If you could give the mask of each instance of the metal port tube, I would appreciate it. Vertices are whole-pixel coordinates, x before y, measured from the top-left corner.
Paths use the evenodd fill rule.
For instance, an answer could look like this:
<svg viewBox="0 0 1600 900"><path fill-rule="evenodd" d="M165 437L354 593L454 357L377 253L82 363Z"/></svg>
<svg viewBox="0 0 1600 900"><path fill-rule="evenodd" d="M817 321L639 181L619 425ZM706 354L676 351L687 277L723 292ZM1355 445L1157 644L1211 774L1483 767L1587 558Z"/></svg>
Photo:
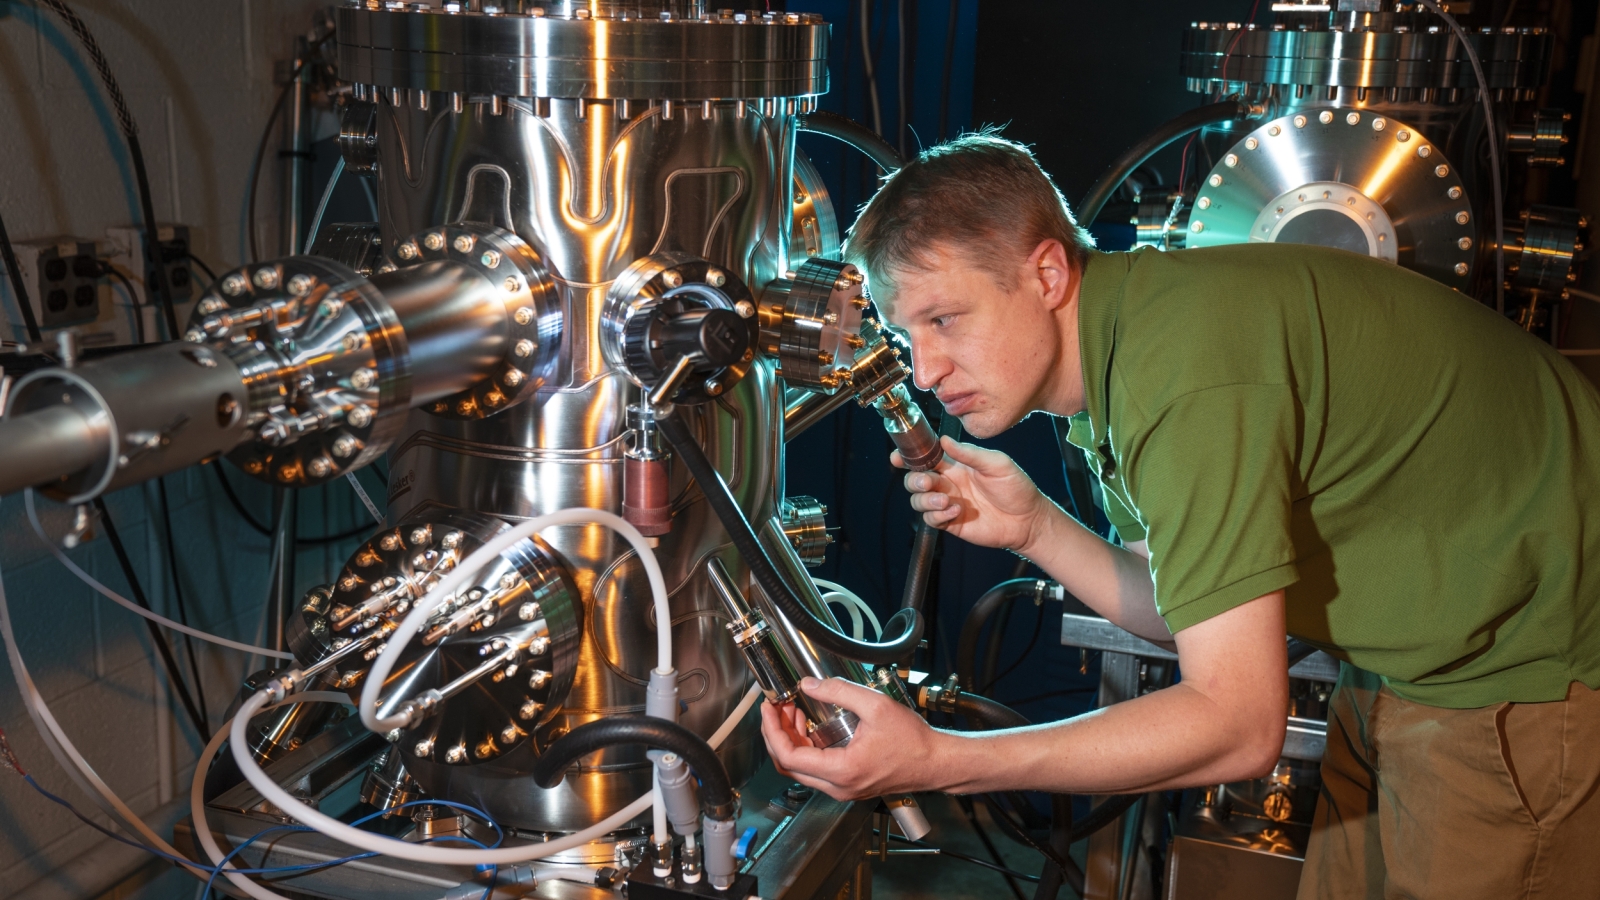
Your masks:
<svg viewBox="0 0 1600 900"><path fill-rule="evenodd" d="M103 416L89 416L75 406L60 405L0 420L0 446L3 450L5 463L0 469L0 495L6 495L29 487L40 486L90 466L108 452L107 421Z"/></svg>
<svg viewBox="0 0 1600 900"><path fill-rule="evenodd" d="M407 368L411 383L411 406L422 406L472 387L506 357L507 316L502 289L473 268L451 261L432 261L372 276L371 281L394 312L404 332L409 356Z"/></svg>

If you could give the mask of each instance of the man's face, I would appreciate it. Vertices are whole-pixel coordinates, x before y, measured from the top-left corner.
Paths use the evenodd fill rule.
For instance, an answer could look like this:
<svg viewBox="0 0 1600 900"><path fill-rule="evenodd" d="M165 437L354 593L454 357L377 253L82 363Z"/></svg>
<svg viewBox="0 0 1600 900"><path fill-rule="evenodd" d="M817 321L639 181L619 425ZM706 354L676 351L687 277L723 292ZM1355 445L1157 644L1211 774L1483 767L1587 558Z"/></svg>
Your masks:
<svg viewBox="0 0 1600 900"><path fill-rule="evenodd" d="M876 298L890 327L911 343L914 380L918 387L933 391L949 413L959 417L966 432L984 439L1008 429L1037 408L1060 356L1061 335L1054 310L1061 298L1052 295L1052 281L1042 276L1037 254L1018 262L1011 284L972 264L965 255L945 245L932 245L925 264L898 275L891 296Z"/></svg>

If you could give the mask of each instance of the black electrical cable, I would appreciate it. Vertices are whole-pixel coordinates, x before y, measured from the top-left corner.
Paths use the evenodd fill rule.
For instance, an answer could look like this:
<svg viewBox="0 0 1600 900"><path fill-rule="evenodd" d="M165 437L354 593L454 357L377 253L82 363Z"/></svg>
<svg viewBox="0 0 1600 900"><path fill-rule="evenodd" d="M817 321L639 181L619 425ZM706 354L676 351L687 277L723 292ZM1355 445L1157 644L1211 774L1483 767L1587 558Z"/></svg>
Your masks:
<svg viewBox="0 0 1600 900"><path fill-rule="evenodd" d="M213 284L217 279L217 274L202 260L192 253L188 253L185 258L196 265L205 273Z"/></svg>
<svg viewBox="0 0 1600 900"><path fill-rule="evenodd" d="M1003 866L1005 861L976 814L974 805L970 797L957 794L956 799L974 832L997 866ZM1012 874L1008 873L1004 876L1008 886L1016 900L1025 900L1020 888Z"/></svg>
<svg viewBox="0 0 1600 900"><path fill-rule="evenodd" d="M157 482L160 515L164 532L166 554L178 620L187 627L189 623L179 570L165 477L158 475ZM207 708L195 645L190 635L185 634L183 638L198 704L202 710Z"/></svg>
<svg viewBox="0 0 1600 900"><path fill-rule="evenodd" d="M1056 794L1050 796L1051 812L1048 842L1056 852L1064 858L1070 860L1070 845L1067 841L1072 827L1072 801L1069 795ZM1033 900L1053 900L1058 896L1061 883L1067 883L1079 897L1084 896L1086 877L1082 871L1067 872L1052 864L1043 871Z"/></svg>
<svg viewBox="0 0 1600 900"><path fill-rule="evenodd" d="M991 677L986 677L980 692L986 694L1006 676L1017 669L1026 659L1036 646L1041 635L1045 617L1044 606L1042 602L1037 605L1036 620L1029 641L1021 653L1012 662L1009 666L998 674ZM992 664L993 657L986 661L986 668Z"/></svg>
<svg viewBox="0 0 1600 900"><path fill-rule="evenodd" d="M634 715L601 719L579 726L550 745L535 762L530 774L538 786L548 789L559 784L567 767L581 758L601 749L618 745L639 744L676 754L683 759L700 782L702 804L709 816L719 819L730 818L735 809L736 795L725 765L706 741L683 726L669 720L648 716Z"/></svg>
<svg viewBox="0 0 1600 900"><path fill-rule="evenodd" d="M1127 177L1145 163L1150 157L1175 141L1206 126L1220 122L1248 118L1252 113L1250 105L1235 99L1218 103L1205 105L1182 113L1160 126L1122 154L1091 187L1076 209L1078 224L1084 228L1092 224L1107 202Z"/></svg>
<svg viewBox="0 0 1600 900"><path fill-rule="evenodd" d="M962 853L938 847L921 840L916 840L891 832L889 836L891 840L909 844L926 849L936 850L938 856L946 856L1001 873L1008 877L1033 882L1039 882L1039 876L1027 874ZM880 835L879 830L873 829L873 835Z"/></svg>
<svg viewBox="0 0 1600 900"><path fill-rule="evenodd" d="M876 78L876 67L870 39L871 22L874 0L861 0L860 13L860 27L864 72L868 87L868 94L873 121L873 132L881 137L882 127L881 103Z"/></svg>
<svg viewBox="0 0 1600 900"><path fill-rule="evenodd" d="M919 514L916 521L915 534L901 606L921 611L925 604L933 566L944 530L929 525ZM937 433L941 437L959 438L961 427L959 417L946 415L941 419Z"/></svg>
<svg viewBox="0 0 1600 900"><path fill-rule="evenodd" d="M136 344L142 345L146 343L148 339L144 322L143 309L138 300L138 296L130 280L107 264L103 264L105 275L116 280L121 284L128 295L134 314Z"/></svg>
<svg viewBox="0 0 1600 900"><path fill-rule="evenodd" d="M895 144L903 158L906 154L907 143L906 133L910 120L909 112L910 94L908 83L909 71L909 55L911 48L911 35L907 25L907 9L906 0L896 0L897 32L897 125Z"/></svg>
<svg viewBox="0 0 1600 900"><path fill-rule="evenodd" d="M272 530L255 518L235 492L219 464L213 467L217 478L225 495L236 512L251 529L265 536L271 536ZM370 534L374 526L363 524L346 531L330 535L302 538L297 538L296 546L311 546L335 543Z"/></svg>
<svg viewBox="0 0 1600 900"><path fill-rule="evenodd" d="M4 265L8 273L30 343L35 344L42 344L42 334L36 318L4 222L0 216L0 260Z"/></svg>
<svg viewBox="0 0 1600 900"><path fill-rule="evenodd" d="M906 657L918 646L924 624L921 614L916 609L900 609L884 625L884 632L895 636L881 643L859 641L835 630L804 606L789 583L778 571L720 475L712 464L680 415L672 414L658 419L660 433L667 439L690 474L700 486L701 491L765 594L796 628L820 648L848 658L874 664L895 665ZM898 622L898 631L892 630Z"/></svg>
<svg viewBox="0 0 1600 900"><path fill-rule="evenodd" d="M203 741L209 742L211 735L206 719L190 692L166 635L152 620L144 619L145 623L162 661L170 682L193 726ZM134 600L144 609L153 612L142 586L103 499L97 496L93 501L110 543Z"/></svg>
<svg viewBox="0 0 1600 900"><path fill-rule="evenodd" d="M904 165L904 159L896 148L866 126L851 119L827 111L819 110L797 119L797 130L829 137L850 145L865 155L886 174L891 173Z"/></svg>
<svg viewBox="0 0 1600 900"><path fill-rule="evenodd" d="M271 137L273 128L289 95L294 88L306 63L306 58L298 60L289 77L288 81L278 95L264 128L253 158L247 185L247 229L251 262L258 262L260 258L256 224L256 198L261 168L267 145Z"/></svg>
<svg viewBox="0 0 1600 900"><path fill-rule="evenodd" d="M59 0L40 0L65 20L77 37L94 65L115 109L121 130L126 140L136 179L143 221L145 259L148 283L152 282L163 310L170 338L176 339L178 333L175 311L165 272L158 227L155 217L148 176L136 125L117 81L102 50L86 25L69 6Z"/></svg>
<svg viewBox="0 0 1600 900"><path fill-rule="evenodd" d="M956 670L959 682L969 690L977 690L976 679L977 648L980 635L986 623L1001 609L1019 598L1032 597L1042 592L1044 583L1040 579L1018 578L1008 580L992 587L980 597L964 620L958 641Z"/></svg>

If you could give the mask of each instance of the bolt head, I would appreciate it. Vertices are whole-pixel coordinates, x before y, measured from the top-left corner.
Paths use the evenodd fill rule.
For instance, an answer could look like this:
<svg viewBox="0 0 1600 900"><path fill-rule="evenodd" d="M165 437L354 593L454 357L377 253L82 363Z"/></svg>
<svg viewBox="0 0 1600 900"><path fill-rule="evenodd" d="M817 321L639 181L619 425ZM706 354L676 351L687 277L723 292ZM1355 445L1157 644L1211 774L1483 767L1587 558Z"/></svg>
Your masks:
<svg viewBox="0 0 1600 900"><path fill-rule="evenodd" d="M475 241L473 236L466 234L461 234L456 237L453 242L453 246L455 250L461 253L470 253L474 245Z"/></svg>
<svg viewBox="0 0 1600 900"><path fill-rule="evenodd" d="M1464 236L1459 238L1457 242L1458 248L1462 250L1469 250L1472 245L1472 238Z"/></svg>
<svg viewBox="0 0 1600 900"><path fill-rule="evenodd" d="M1256 150L1259 146L1259 140L1253 136L1246 139L1245 146L1247 150Z"/></svg>
<svg viewBox="0 0 1600 900"><path fill-rule="evenodd" d="M357 448L357 441L353 436L347 435L342 435L336 438L332 444L332 451L334 455L342 458L349 457Z"/></svg>
<svg viewBox="0 0 1600 900"><path fill-rule="evenodd" d="M530 307L521 307L516 310L513 316L517 324L522 325L528 325L534 320L534 310Z"/></svg>
<svg viewBox="0 0 1600 900"><path fill-rule="evenodd" d="M202 343L205 339L204 333L198 329L191 328L185 332L185 340L194 343Z"/></svg>
<svg viewBox="0 0 1600 900"><path fill-rule="evenodd" d="M431 528L427 526L423 526L412 530L409 536L409 541L414 546L426 545L431 542Z"/></svg>
<svg viewBox="0 0 1600 900"><path fill-rule="evenodd" d="M527 651L530 656L541 656L549 651L551 642L548 638L543 636L532 639L527 647Z"/></svg>
<svg viewBox="0 0 1600 900"><path fill-rule="evenodd" d="M1422 144L1417 147L1416 153L1419 158L1429 158L1432 154L1432 147L1426 144Z"/></svg>
<svg viewBox="0 0 1600 900"><path fill-rule="evenodd" d="M501 576L499 583L502 589L509 589L517 585L521 576L513 572L509 572Z"/></svg>
<svg viewBox="0 0 1600 900"><path fill-rule="evenodd" d="M743 318L749 318L755 314L755 307L750 301L744 300L740 300L735 305L734 310ZM833 315L836 322L838 316L833 313L828 314Z"/></svg>
<svg viewBox="0 0 1600 900"><path fill-rule="evenodd" d="M414 748L414 754L419 757L426 757L431 755L434 746L432 740L424 740L417 743Z"/></svg>
<svg viewBox="0 0 1600 900"><path fill-rule="evenodd" d="M710 379L705 382L704 387L705 393L710 396L718 396L723 392L724 388L722 384L715 379Z"/></svg>
<svg viewBox="0 0 1600 900"><path fill-rule="evenodd" d="M277 286L279 279L278 271L272 267L265 267L257 270L254 274L253 280L257 287L264 289L271 289Z"/></svg>
<svg viewBox="0 0 1600 900"><path fill-rule="evenodd" d="M466 752L464 747L458 745L450 748L446 753L446 761L449 763L460 763L464 761L466 757Z"/></svg>
<svg viewBox="0 0 1600 900"><path fill-rule="evenodd" d="M1461 188L1457 186L1453 186L1447 190L1447 194L1448 198L1453 200L1461 198L1463 192Z"/></svg>
<svg viewBox="0 0 1600 900"><path fill-rule="evenodd" d="M1465 276L1468 272L1469 268L1467 263L1463 262L1459 262L1454 267L1455 273L1460 276Z"/></svg>
<svg viewBox="0 0 1600 900"><path fill-rule="evenodd" d="M396 251L396 255L403 260L408 260L415 259L418 255L419 251L415 244L408 242L400 245Z"/></svg>
<svg viewBox="0 0 1600 900"><path fill-rule="evenodd" d="M1449 167L1443 163L1435 167L1434 174L1438 177L1446 177L1449 173Z"/></svg>
<svg viewBox="0 0 1600 900"><path fill-rule="evenodd" d="M429 250L436 251L441 250L444 245L444 236L439 233L430 233L424 237L423 242L424 247Z"/></svg>
<svg viewBox="0 0 1600 900"><path fill-rule="evenodd" d="M525 721L530 720L537 716L542 709L542 704L532 700L528 700L520 706L518 713L519 718Z"/></svg>
<svg viewBox="0 0 1600 900"><path fill-rule="evenodd" d="M1374 131L1383 131L1387 126L1387 122L1385 118L1381 117L1375 117L1370 124Z"/></svg>
<svg viewBox="0 0 1600 900"><path fill-rule="evenodd" d="M309 293L316 284L316 278L310 275L302 273L294 276L290 279L287 285L290 294L294 296L303 296Z"/></svg>
<svg viewBox="0 0 1600 900"><path fill-rule="evenodd" d="M676 288L681 286L683 282L681 274L675 271L670 270L663 273L661 277L663 283L669 288Z"/></svg>
<svg viewBox="0 0 1600 900"><path fill-rule="evenodd" d="M1396 135L1396 140L1402 143L1407 142L1411 139L1411 134L1409 131L1401 129Z"/></svg>
<svg viewBox="0 0 1600 900"><path fill-rule="evenodd" d="M202 314L207 315L218 312L227 307L227 303L219 298L215 297L208 297L201 301L198 307L198 311Z"/></svg>
<svg viewBox="0 0 1600 900"><path fill-rule="evenodd" d="M335 297L329 297L322 302L319 307L319 311L324 317L331 318L339 314L343 310L344 302Z"/></svg>
<svg viewBox="0 0 1600 900"><path fill-rule="evenodd" d="M536 602L529 601L520 605L518 612L518 617L523 621L532 621L538 617L541 611L540 605Z"/></svg>
<svg viewBox="0 0 1600 900"><path fill-rule="evenodd" d="M354 371L350 376L350 380L353 387L364 390L370 388L376 382L377 376L375 370L368 368L362 368Z"/></svg>
<svg viewBox="0 0 1600 900"><path fill-rule="evenodd" d="M1229 153L1224 158L1224 163L1229 167L1233 167L1237 166L1239 160L1237 154Z"/></svg>
<svg viewBox="0 0 1600 900"><path fill-rule="evenodd" d="M334 467L332 461L324 457L315 457L308 464L308 469L311 474L316 477L323 477L331 473Z"/></svg>
<svg viewBox="0 0 1600 900"><path fill-rule="evenodd" d="M1190 231L1196 233L1201 233L1204 229L1204 221L1196 220L1190 223Z"/></svg>
<svg viewBox="0 0 1600 900"><path fill-rule="evenodd" d="M446 533L441 540L441 546L446 549L456 549L460 544L463 536L461 532L457 531L452 531Z"/></svg>
<svg viewBox="0 0 1600 900"><path fill-rule="evenodd" d="M1307 116L1301 115L1297 115L1292 119L1293 123L1296 128L1303 128L1308 122Z"/></svg>
<svg viewBox="0 0 1600 900"><path fill-rule="evenodd" d="M398 535L391 533L385 535L380 541L380 547L387 551L393 551L399 548L400 544L400 540Z"/></svg>
<svg viewBox="0 0 1600 900"><path fill-rule="evenodd" d="M359 428L364 428L372 421L372 413L369 407L358 404L350 409L346 417L348 422L353 426Z"/></svg>
<svg viewBox="0 0 1600 900"><path fill-rule="evenodd" d="M359 350L363 344L363 335L358 331L352 331L345 334L341 341L342 348L348 352L353 352Z"/></svg>
<svg viewBox="0 0 1600 900"><path fill-rule="evenodd" d="M498 266L501 258L500 252L493 250L487 250L480 256L480 262L486 267L491 269Z"/></svg>
<svg viewBox="0 0 1600 900"><path fill-rule="evenodd" d="M1334 115L1331 111L1325 110L1318 115L1319 122L1323 124L1329 124L1333 121Z"/></svg>
<svg viewBox="0 0 1600 900"><path fill-rule="evenodd" d="M545 687L553 677L550 672L542 670L534 670L530 675L529 682L530 687L537 690Z"/></svg>
<svg viewBox="0 0 1600 900"><path fill-rule="evenodd" d="M517 342L513 348L514 355L521 358L525 358L531 355L534 349L534 344L531 340L523 339Z"/></svg>
<svg viewBox="0 0 1600 900"><path fill-rule="evenodd" d="M1464 210L1457 212L1454 218L1457 224L1466 225L1470 220L1470 216L1468 212Z"/></svg>
<svg viewBox="0 0 1600 900"><path fill-rule="evenodd" d="M520 732L515 725L509 725L501 731L499 736L502 743L509 744L514 743L520 735Z"/></svg>
<svg viewBox="0 0 1600 900"><path fill-rule="evenodd" d="M223 278L221 287L223 292L231 296L237 296L246 290L248 286L248 282L242 274L236 273L232 273Z"/></svg>
<svg viewBox="0 0 1600 900"><path fill-rule="evenodd" d="M725 273L718 269L713 268L708 270L705 279L706 283L714 287L722 287L727 281Z"/></svg>
<svg viewBox="0 0 1600 900"><path fill-rule="evenodd" d="M1219 174L1212 174L1208 180L1209 184L1214 187L1221 186L1223 183L1223 177Z"/></svg>
<svg viewBox="0 0 1600 900"><path fill-rule="evenodd" d="M1360 120L1360 113L1352 111L1346 115L1345 120L1347 124L1353 126L1359 124Z"/></svg>

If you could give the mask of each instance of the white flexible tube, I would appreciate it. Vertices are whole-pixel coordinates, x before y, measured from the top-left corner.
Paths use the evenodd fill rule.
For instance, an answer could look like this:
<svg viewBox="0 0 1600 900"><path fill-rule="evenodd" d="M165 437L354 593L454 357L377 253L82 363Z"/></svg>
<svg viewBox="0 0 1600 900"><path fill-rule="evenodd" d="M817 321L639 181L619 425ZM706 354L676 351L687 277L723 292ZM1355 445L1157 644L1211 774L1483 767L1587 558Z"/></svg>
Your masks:
<svg viewBox="0 0 1600 900"><path fill-rule="evenodd" d="M859 608L844 595L836 592L829 591L822 594L824 602L837 604L842 606L851 619L851 628L852 636L857 640L862 640L865 635L865 627L863 618Z"/></svg>
<svg viewBox="0 0 1600 900"><path fill-rule="evenodd" d="M631 544L644 567L654 600L659 673L671 673L671 619L667 590L660 566L646 538L630 523L610 512L587 508L574 508L531 518L494 537L452 569L435 588L422 598L389 638L385 649L378 657L365 677L358 707L362 722L373 732L385 733L409 725L405 715L378 716L381 691L398 660L410 641L440 605L483 567L512 545L549 527L577 524L599 524L613 529Z"/></svg>
<svg viewBox="0 0 1600 900"><path fill-rule="evenodd" d="M505 865L543 858L582 845L620 828L651 805L653 792L645 794L618 812L587 829L549 842L489 850L452 848L413 844L354 828L305 804L271 780L256 762L248 749L246 730L249 720L267 705L267 693L261 692L249 698L241 708L228 729L232 739L230 746L242 773L264 798L287 814L327 836L360 849L420 862L456 865ZM727 738L760 697L759 686L753 686L708 741L714 750ZM278 900L274 897L259 897L258 900ZM287 701L305 695L291 695Z"/></svg>
<svg viewBox="0 0 1600 900"><path fill-rule="evenodd" d="M136 834L150 846L178 857L183 856L162 838L121 800L98 775L66 735L49 709L26 667L14 634L5 595L2 575L0 575L0 637L3 641L9 664L25 706L48 750L72 781L116 823L132 834ZM187 867L191 873L202 878L208 874L197 868Z"/></svg>
<svg viewBox="0 0 1600 900"><path fill-rule="evenodd" d="M234 641L216 636L177 622L145 609L108 588L71 560L46 534L38 517L32 488L24 492L24 502L29 519L35 533L58 561L82 581L101 595L134 613L170 629L217 645L244 652L278 659L293 660L293 653L274 650Z"/></svg>
<svg viewBox="0 0 1600 900"><path fill-rule="evenodd" d="M881 623L872 609L861 597L842 585L825 579L813 578L814 583L830 593L823 599L829 599L833 596L841 597L845 602L861 612L871 624L879 640L882 636L882 628ZM853 613L851 619L856 619Z"/></svg>
<svg viewBox="0 0 1600 900"><path fill-rule="evenodd" d="M226 856L217 843L206 818L204 788L206 777L212 761L224 740L228 737L231 720L215 733L200 755L196 765L190 793L191 810L196 840L214 866L224 866L223 875L243 892L257 900L291 900L285 896L269 890L250 878L231 871L237 868L232 861L224 862ZM349 704L348 695L336 692L311 691L302 693L269 706L264 711L297 702L329 702Z"/></svg>

